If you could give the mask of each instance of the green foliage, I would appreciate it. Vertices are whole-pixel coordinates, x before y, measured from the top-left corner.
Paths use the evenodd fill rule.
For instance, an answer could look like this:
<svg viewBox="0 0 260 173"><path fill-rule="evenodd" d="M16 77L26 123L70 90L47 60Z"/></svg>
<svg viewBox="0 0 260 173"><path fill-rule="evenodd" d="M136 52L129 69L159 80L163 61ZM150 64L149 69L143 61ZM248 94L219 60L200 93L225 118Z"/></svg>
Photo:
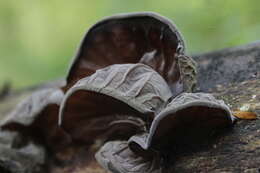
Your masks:
<svg viewBox="0 0 260 173"><path fill-rule="evenodd" d="M189 53L194 53L208 51L248 43L258 39L260 32L259 8L260 0L192 0L188 1L180 0L133 0L129 1L115 0L99 0L95 1L85 0L70 1L58 0L25 0L21 1L13 0L0 0L0 35L1 39L0 46L0 86L5 81L11 81L15 87L23 87L44 81L54 79L65 75L68 65L76 51L78 45L81 39L88 28L97 21L104 17L117 13L139 11L154 11L166 16L173 20L182 32L186 39Z"/></svg>

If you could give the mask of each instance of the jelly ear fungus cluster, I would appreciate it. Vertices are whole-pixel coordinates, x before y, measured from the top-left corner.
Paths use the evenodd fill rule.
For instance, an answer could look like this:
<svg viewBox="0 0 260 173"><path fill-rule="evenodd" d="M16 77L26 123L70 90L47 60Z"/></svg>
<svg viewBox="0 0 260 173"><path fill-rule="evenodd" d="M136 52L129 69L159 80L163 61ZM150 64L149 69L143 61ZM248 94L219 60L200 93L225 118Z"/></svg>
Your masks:
<svg viewBox="0 0 260 173"><path fill-rule="evenodd" d="M54 152L69 143L79 142L89 146L99 143L96 158L100 165L110 172L148 172L153 173L162 171L160 163L162 155L173 147L176 142L185 141L201 136L206 137L214 130L232 125L234 119L230 110L223 101L215 99L212 95L203 93L192 93L196 83L196 64L191 58L185 55L185 44L181 34L176 27L170 20L155 13L146 12L140 13L120 14L103 19L91 27L83 39L75 58L69 70L66 80L66 85L61 88L47 89L34 94L18 106L7 118L2 124L2 130L15 131L31 137L35 140L45 145Z"/></svg>

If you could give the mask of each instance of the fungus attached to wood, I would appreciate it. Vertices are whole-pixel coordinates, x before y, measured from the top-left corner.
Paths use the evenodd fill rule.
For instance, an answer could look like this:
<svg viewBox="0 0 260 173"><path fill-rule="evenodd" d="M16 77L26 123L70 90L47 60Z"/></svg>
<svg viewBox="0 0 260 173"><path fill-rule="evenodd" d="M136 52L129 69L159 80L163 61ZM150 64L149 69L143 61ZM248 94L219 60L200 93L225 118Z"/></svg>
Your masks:
<svg viewBox="0 0 260 173"><path fill-rule="evenodd" d="M66 161L73 157L75 163L81 159L86 159L82 163L99 169L98 165L94 158L95 152L97 161L108 171L120 173L139 173L143 172L152 173L158 173L162 172L161 162L165 153L170 150L176 144L188 143L205 138L214 131L233 125L235 118L222 100L215 99L212 95L203 93L192 93L196 84L196 63L189 57L185 55L185 46L182 36L174 24L169 20L155 13L138 13L122 14L105 18L90 28L83 40L76 56L69 70L66 80L66 85L59 88L41 90L22 102L1 124L1 131L14 131L50 149L56 155L65 146L71 145L67 154L63 149L60 155L65 157ZM252 115L235 114L239 117L245 116L251 118L256 117ZM88 152L86 157L81 156ZM84 146L82 150L79 146Z"/></svg>
<svg viewBox="0 0 260 173"><path fill-rule="evenodd" d="M162 167L159 163L164 160L163 156L169 154L175 145L186 144L201 140L204 138L208 137L216 130L222 129L231 126L234 122L235 118L231 113L230 109L226 106L222 100L215 99L212 95L203 93L183 93L175 98L163 108L161 110L155 117L149 130L149 132L139 133L131 137L128 142L124 141L110 142L100 149L96 154L96 158L101 165L108 170L111 171L123 173L132 172L138 172L157 173L161 172ZM125 146L117 151L113 148L120 148L120 146Z"/></svg>

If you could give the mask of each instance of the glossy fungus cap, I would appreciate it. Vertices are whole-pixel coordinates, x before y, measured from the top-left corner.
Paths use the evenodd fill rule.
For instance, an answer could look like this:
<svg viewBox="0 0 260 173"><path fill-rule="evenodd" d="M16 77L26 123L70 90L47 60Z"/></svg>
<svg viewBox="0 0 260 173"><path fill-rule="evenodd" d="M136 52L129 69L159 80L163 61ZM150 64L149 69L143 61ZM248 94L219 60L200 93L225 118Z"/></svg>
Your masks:
<svg viewBox="0 0 260 173"><path fill-rule="evenodd" d="M185 46L183 38L173 22L166 18L155 13L147 12L142 12L138 13L132 13L120 14L108 17L98 22L93 26L92 26L84 37L81 43L75 58L72 63L67 76L67 84L70 86L80 79L93 74L97 70L113 64L134 63L142 63L151 67L161 75L170 86L173 93L180 93L183 89L183 81L181 81L181 76L178 61L178 56L184 54Z"/></svg>

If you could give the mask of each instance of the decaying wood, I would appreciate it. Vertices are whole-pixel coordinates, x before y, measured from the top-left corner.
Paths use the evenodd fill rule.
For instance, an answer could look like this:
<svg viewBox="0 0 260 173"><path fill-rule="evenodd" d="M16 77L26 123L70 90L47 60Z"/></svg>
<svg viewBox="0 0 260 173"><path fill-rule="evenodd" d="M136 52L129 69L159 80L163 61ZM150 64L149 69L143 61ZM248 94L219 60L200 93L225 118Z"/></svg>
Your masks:
<svg viewBox="0 0 260 173"><path fill-rule="evenodd" d="M239 120L232 129L227 129L225 133L220 134L216 137L207 140L195 145L188 146L187 148L183 147L179 152L175 153L174 160L169 163L169 172L179 172L183 173L188 172L250 172L255 173L260 172L260 43L254 43L252 44L218 51L194 56L194 58L198 63L198 84L201 90L211 92L218 98L225 100L230 106L232 110L237 110L246 108L258 114L258 120ZM37 87L17 92L10 92L4 99L0 100L0 120L19 102L25 97L29 95L34 91L42 88ZM23 165L23 170L14 169L13 172L35 172L39 167L33 167L33 157L28 159L31 164L30 166L27 164ZM0 149L0 172L8 171L9 168L1 168L1 163L5 161L5 157L9 157L5 149ZM27 162L23 156L13 154L16 152L10 152L14 161L9 163L16 164L15 160L22 159L20 163ZM74 172L91 172L92 168L85 168L78 169ZM93 168L97 167L96 163L89 163ZM62 170L60 167L56 170ZM56 85L60 85L59 81Z"/></svg>

